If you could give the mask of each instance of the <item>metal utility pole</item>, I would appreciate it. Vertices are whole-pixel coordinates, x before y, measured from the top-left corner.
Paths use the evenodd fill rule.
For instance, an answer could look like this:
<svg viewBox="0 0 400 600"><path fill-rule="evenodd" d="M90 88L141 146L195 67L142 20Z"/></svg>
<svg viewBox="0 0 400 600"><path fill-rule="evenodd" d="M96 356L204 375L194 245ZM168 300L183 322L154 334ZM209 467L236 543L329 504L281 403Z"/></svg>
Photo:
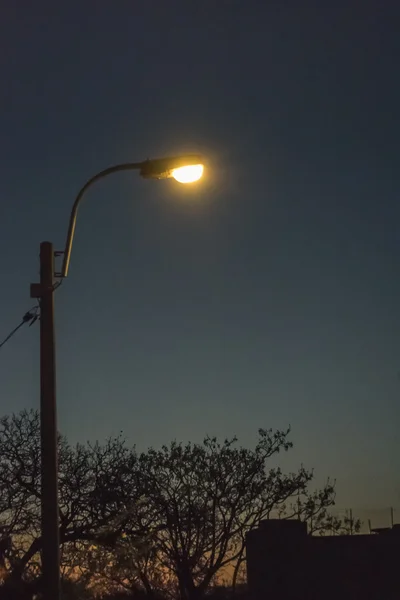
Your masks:
<svg viewBox="0 0 400 600"><path fill-rule="evenodd" d="M31 284L31 297L38 298L40 305L40 430L41 442L41 506L42 548L43 600L59 600L60 596L59 536L58 477L58 454L57 431L56 400L55 338L54 331L54 254L53 245L49 242L42 242L40 246L40 284Z"/></svg>

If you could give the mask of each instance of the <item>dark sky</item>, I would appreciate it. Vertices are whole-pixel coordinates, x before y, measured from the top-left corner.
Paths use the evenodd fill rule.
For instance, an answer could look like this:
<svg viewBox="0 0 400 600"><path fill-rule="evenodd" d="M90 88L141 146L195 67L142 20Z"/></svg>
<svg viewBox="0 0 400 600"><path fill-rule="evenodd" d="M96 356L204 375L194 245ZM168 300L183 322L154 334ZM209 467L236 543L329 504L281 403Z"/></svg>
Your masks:
<svg viewBox="0 0 400 600"><path fill-rule="evenodd" d="M253 444L259 427L283 428L291 423L296 448L283 461L284 468L315 467L319 482L329 475L337 479L340 506L385 506L400 503L400 354L399 203L400 9L395 1L204 0L36 1L2 2L0 25L1 139L0 333L6 335L30 306L29 284L38 278L39 241L48 239L62 250L71 206L78 189L92 174L112 164L189 151L204 152L211 164L202 182L189 188L172 181L144 182L134 173L116 175L92 188L80 212L69 276L56 295L59 426L72 440L102 439L121 430L140 448L176 439L199 441L207 433L226 437L236 433L245 445ZM1 414L38 406L38 326L21 330L0 352Z"/></svg>

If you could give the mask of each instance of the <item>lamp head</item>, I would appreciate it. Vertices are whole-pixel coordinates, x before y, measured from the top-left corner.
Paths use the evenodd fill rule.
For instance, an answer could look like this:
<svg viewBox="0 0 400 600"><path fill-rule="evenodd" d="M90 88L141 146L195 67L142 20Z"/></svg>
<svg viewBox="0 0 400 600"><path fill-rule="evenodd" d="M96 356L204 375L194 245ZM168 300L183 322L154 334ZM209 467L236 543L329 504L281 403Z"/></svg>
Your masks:
<svg viewBox="0 0 400 600"><path fill-rule="evenodd" d="M200 179L204 170L204 160L202 156L197 154L191 154L174 157L170 157L162 159L158 159L148 160L142 163L140 169L140 175L145 178L152 179L157 179L174 178L181 183L191 183Z"/></svg>

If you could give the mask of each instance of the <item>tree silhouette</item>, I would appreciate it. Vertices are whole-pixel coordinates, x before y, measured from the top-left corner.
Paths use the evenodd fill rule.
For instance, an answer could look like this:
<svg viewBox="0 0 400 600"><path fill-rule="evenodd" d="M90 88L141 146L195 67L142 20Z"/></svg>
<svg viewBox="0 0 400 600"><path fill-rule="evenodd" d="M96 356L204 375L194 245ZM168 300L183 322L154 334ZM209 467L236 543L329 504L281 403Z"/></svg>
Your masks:
<svg viewBox="0 0 400 600"><path fill-rule="evenodd" d="M314 533L330 529L338 533L349 525L330 516L328 509L334 502L335 486L328 481L322 490L310 491L313 473L302 467L296 472L285 474L276 465L277 454L290 450L289 431L260 430L254 449L240 447L235 437L221 442L210 436L199 444L173 442L158 450L151 448L138 456L134 448L129 448L121 437L111 438L104 443L70 445L64 436L59 436L59 490L61 565L65 591L72 597L80 590L105 593L187 600L201 600L218 581L228 576L236 586L244 567L246 533L265 519L278 514L283 518L299 518L307 521ZM40 591L41 562L40 491L40 437L38 413L33 410L0 418L0 575L4 583L0 588L0 598L29 600Z"/></svg>
<svg viewBox="0 0 400 600"><path fill-rule="evenodd" d="M136 454L126 447L122 438L109 439L103 446L97 443L71 447L65 437L59 436L59 447L60 543L62 547L62 562L69 565L77 543L89 542L96 543L111 543L124 531L129 531L130 512L135 509L137 499L140 494L137 484ZM37 591L40 580L40 554L42 545L40 521L40 440L39 417L36 411L24 411L17 415L3 417L0 421L0 561L5 588L10 589Z"/></svg>
<svg viewBox="0 0 400 600"><path fill-rule="evenodd" d="M233 568L236 578L244 558L245 533L259 524L260 520L268 517L272 510L299 494L306 495L313 473L302 468L296 473L284 475L279 468L267 469L268 461L281 451L287 451L293 445L288 440L289 431L259 430L259 439L254 450L238 447L236 438L219 443L216 438L207 437L202 444L180 444L175 442L158 450L151 449L140 455L138 466L141 479L144 483L147 508L157 526L151 541L151 552L161 570L168 575L170 582L174 582L181 600L197 600L204 596L209 587L224 570ZM320 497L320 509L333 503L334 494L333 487L329 485ZM143 575L136 561L139 576Z"/></svg>

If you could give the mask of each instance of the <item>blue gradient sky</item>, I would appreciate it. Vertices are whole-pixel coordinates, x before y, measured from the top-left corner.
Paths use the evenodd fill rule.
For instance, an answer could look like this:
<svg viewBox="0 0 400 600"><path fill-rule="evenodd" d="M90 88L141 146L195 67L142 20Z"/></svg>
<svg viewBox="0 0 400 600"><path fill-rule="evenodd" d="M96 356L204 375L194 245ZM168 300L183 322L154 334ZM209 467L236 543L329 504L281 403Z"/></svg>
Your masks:
<svg viewBox="0 0 400 600"><path fill-rule="evenodd" d="M102 439L121 430L140 448L179 439L199 440L207 433L225 437L236 433L244 445L254 443L258 427L292 427L295 450L282 460L285 468L294 469L302 462L316 469L318 482L329 475L338 479L339 505L366 506L400 504L400 423L399 132L399 9L396 2L218 0L72 1L61 3L23 0L1 7L0 269L2 280L0 331L6 335L30 306L29 284L37 279L39 243L46 238L62 249L71 205L80 186L97 171L114 163L195 150L208 154L213 167L201 185L187 189L174 182L143 182L134 174L115 175L91 190L80 212L69 277L57 294L58 392L60 428L73 440ZM38 326L23 329L0 352L0 413L38 406Z"/></svg>

